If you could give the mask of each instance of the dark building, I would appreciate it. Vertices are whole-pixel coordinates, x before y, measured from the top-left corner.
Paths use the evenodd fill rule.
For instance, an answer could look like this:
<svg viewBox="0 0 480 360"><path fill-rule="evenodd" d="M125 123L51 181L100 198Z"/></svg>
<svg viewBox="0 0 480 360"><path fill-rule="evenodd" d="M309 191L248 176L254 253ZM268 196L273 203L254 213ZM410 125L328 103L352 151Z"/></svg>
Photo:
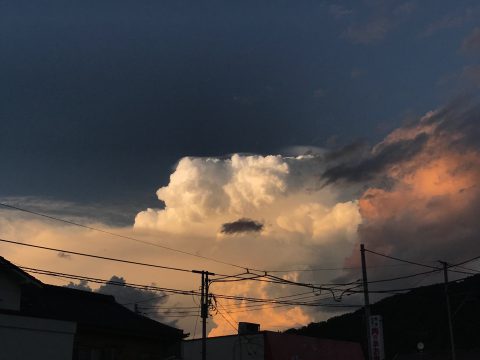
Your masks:
<svg viewBox="0 0 480 360"><path fill-rule="evenodd" d="M185 336L183 331L161 323L135 313L116 302L113 296L45 284L36 279L11 263L0 257L0 271L3 277L9 281L0 282L0 295L5 287L14 288L17 284L20 303L18 307L4 308L0 307L0 312L11 317L21 318L33 324L38 319L56 320L74 324L73 344L70 357L76 360L118 360L143 359L148 360L167 359L174 359L180 356L181 341ZM2 331L8 331L5 325Z"/></svg>

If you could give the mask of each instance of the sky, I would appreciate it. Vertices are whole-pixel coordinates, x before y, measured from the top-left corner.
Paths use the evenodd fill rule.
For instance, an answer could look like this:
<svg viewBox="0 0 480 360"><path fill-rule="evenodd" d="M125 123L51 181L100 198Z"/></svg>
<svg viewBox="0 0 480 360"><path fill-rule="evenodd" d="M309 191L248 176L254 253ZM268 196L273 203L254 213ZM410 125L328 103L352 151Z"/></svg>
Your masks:
<svg viewBox="0 0 480 360"><path fill-rule="evenodd" d="M359 243L378 251L430 263L439 259L458 261L480 250L475 240L480 234L475 218L480 205L479 164L480 6L477 1L412 1L374 0L352 1L126 1L80 2L0 0L0 201L203 256L259 269L297 269L357 267ZM4 209L0 213L0 237L17 241L175 266L233 273L239 269L98 232ZM1 255L21 265L107 278L120 277L129 282L194 289L200 285L196 276L99 262L0 244ZM241 313L242 319L257 321L275 330L329 318L333 311L294 307L287 311L271 309ZM298 292L285 286L242 283L215 283L218 292L273 297ZM317 283L354 279L358 274L349 269L330 271L295 271L280 273L285 279ZM208 322L212 336L234 331L216 315ZM192 306L192 299L160 298L163 306ZM391 266L378 270L380 275L399 275L417 270ZM195 317L179 319L175 324L194 334ZM372 257L373 265L391 265ZM226 302L233 315L238 305ZM441 280L433 275L424 282Z"/></svg>

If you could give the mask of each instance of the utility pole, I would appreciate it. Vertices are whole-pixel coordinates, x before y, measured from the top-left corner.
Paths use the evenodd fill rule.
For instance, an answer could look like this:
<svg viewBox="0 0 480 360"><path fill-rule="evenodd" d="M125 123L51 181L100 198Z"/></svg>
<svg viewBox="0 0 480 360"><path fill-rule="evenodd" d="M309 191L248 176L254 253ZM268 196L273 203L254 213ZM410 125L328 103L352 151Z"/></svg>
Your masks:
<svg viewBox="0 0 480 360"><path fill-rule="evenodd" d="M371 344L370 318L369 296L368 287L368 283L366 265L364 244L361 244L360 247L361 256L362 270L363 285L364 299L364 309L366 326L367 342L367 349L368 359L371 360L373 359L372 355Z"/></svg>
<svg viewBox="0 0 480 360"><path fill-rule="evenodd" d="M202 360L206 360L206 341L207 337L206 328L206 324L208 316L209 300L209 275L214 275L216 274L206 271L191 270L195 273L201 274L201 303L200 307L202 320Z"/></svg>
<svg viewBox="0 0 480 360"><path fill-rule="evenodd" d="M444 289L447 311L448 321L449 331L451 350L451 358L452 360L456 360L455 348L453 330L452 318L448 290L448 263L443 261L438 261L443 265L444 277Z"/></svg>

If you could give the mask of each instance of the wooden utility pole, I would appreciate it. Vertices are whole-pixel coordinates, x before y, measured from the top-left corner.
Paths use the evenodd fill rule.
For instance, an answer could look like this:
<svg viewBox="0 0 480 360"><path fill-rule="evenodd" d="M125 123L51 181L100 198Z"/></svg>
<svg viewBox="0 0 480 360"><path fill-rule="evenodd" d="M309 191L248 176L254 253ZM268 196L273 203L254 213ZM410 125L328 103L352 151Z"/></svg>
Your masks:
<svg viewBox="0 0 480 360"><path fill-rule="evenodd" d="M446 303L449 332L450 341L451 349L451 358L452 360L456 360L455 346L454 341L453 328L452 319L448 289L448 264L447 262L439 261L443 266L444 276L444 290Z"/></svg>
<svg viewBox="0 0 480 360"><path fill-rule="evenodd" d="M371 360L373 359L372 355L371 346L371 342L370 319L370 313L369 300L368 283L366 265L364 244L361 244L360 247L361 256L362 270L363 285L364 299L364 308L366 328L367 342L367 349L368 359Z"/></svg>
<svg viewBox="0 0 480 360"><path fill-rule="evenodd" d="M214 275L216 274L206 271L202 271L194 270L191 272L201 274L201 303L200 308L202 320L202 360L206 360L207 335L206 330L206 325L208 317L209 301L209 275Z"/></svg>

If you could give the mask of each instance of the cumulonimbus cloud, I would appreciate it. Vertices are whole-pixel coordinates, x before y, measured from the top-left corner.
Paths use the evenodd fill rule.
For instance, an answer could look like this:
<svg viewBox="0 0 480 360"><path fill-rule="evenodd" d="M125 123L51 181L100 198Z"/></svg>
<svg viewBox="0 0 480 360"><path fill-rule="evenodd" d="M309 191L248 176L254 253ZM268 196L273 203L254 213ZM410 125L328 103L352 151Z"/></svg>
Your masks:
<svg viewBox="0 0 480 360"><path fill-rule="evenodd" d="M331 266L340 266L356 241L357 227L361 220L357 201L351 198L349 194L336 186L322 186L319 180L328 163L332 163L349 155L345 153L327 159L325 153L294 156L272 155L268 156L235 154L227 158L185 158L180 160L167 185L157 191L158 198L165 203L164 209L149 209L138 214L135 220L135 231L154 231L177 234L178 242L174 245L194 251L203 256L213 257L243 265L248 268L277 269L291 269L297 266L307 267L317 262L327 263ZM265 286L259 294L258 285L250 282L242 288L243 294L253 296L281 296L296 289L284 289L280 292L272 286ZM286 311L266 308L257 313L257 317L264 325L285 323L279 320ZM290 323L300 323L315 319L298 307L288 310ZM241 320L249 319L254 314L243 313L240 305L237 310L241 312ZM218 317L215 322L224 332L228 329ZM233 293L236 288L224 286L225 291ZM275 257L266 256L275 248ZM211 334L220 334L218 329Z"/></svg>

